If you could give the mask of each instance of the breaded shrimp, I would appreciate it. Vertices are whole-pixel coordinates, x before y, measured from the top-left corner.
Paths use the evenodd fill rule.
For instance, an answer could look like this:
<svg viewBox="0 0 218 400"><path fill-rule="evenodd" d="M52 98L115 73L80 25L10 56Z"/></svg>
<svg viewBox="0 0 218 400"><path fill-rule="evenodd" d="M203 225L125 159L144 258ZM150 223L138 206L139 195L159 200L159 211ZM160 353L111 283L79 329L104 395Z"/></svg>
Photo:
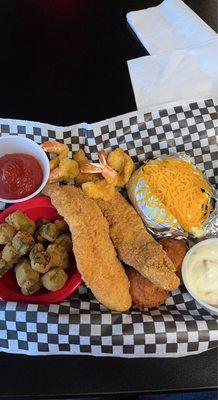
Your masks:
<svg viewBox="0 0 218 400"><path fill-rule="evenodd" d="M97 205L94 200L84 196L81 189L71 186L64 186L48 185L44 192L51 197L51 202L56 208L58 212L65 220L69 226L72 235L73 249L78 269L82 276L82 278L86 284L92 291L96 298L103 304L110 309L121 312L129 309L131 305L131 297L129 291L129 282L122 265L118 259L113 245L109 235L109 226L100 209Z"/></svg>
<svg viewBox="0 0 218 400"><path fill-rule="evenodd" d="M78 176L75 179L76 186L80 186L79 187L84 183L89 182L95 182L102 178L101 174L94 174L84 173L80 172ZM87 158L83 149L80 149L80 150L73 154L73 159L78 163L79 167L80 167L85 164L91 163L91 161Z"/></svg>
<svg viewBox="0 0 218 400"><path fill-rule="evenodd" d="M117 192L111 201L99 200L101 199L95 200L100 207L109 224L110 230L110 235L118 254L119 258L128 265L134 268L145 277L151 281L155 285L167 291L174 291L179 285L180 281L174 272L175 272L175 267L164 251L159 243L157 243L147 231L140 217L135 210L124 198L121 194Z"/></svg>

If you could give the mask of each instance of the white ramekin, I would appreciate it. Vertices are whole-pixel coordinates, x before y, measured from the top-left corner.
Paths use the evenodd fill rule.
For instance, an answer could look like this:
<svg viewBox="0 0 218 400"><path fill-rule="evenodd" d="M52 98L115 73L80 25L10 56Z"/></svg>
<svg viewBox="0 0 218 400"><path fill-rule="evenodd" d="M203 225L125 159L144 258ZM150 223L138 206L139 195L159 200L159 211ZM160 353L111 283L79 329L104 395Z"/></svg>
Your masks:
<svg viewBox="0 0 218 400"><path fill-rule="evenodd" d="M0 137L0 158L7 154L18 153L23 153L31 155L37 159L42 169L43 173L43 179L41 184L38 189L28 196L18 199L12 199L0 198L0 201L7 203L16 203L20 202L25 201L34 197L39 194L46 184L48 180L50 171L48 157L38 144L33 141L29 139L14 135L10 136Z"/></svg>
<svg viewBox="0 0 218 400"><path fill-rule="evenodd" d="M187 275L186 273L189 267L189 263L190 257L193 253L197 249L205 245L210 243L214 243L217 244L217 250L218 248L218 238L210 238L212 239L207 239L200 242L193 246L187 253L183 261L182 266L182 278L185 286L188 291L195 300L205 309L211 314L214 315L218 315L218 307L215 307L208 304L203 301L195 294L191 288L187 279Z"/></svg>

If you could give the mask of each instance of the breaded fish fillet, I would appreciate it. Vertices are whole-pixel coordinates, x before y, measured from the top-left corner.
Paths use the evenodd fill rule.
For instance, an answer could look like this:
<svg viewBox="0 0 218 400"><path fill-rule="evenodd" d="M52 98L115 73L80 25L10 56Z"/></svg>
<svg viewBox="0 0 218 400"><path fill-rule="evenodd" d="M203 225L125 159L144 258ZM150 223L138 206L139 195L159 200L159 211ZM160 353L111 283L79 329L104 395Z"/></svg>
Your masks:
<svg viewBox="0 0 218 400"><path fill-rule="evenodd" d="M109 223L111 238L118 253L119 258L124 261L127 265L131 266L137 270L141 274L148 279L155 285L165 290L170 291L175 290L179 285L180 281L174 272L175 268L173 264L164 251L159 243L157 243L147 231L140 217L135 210L125 199L120 193L117 192L111 201L97 200L96 201Z"/></svg>
<svg viewBox="0 0 218 400"><path fill-rule="evenodd" d="M110 309L118 311L125 311L129 309L131 305L131 297L129 293L129 282L122 265L118 259L112 242L109 235L109 226L100 209L97 205L94 200L84 196L81 189L71 186L64 186L48 185L45 190L45 194L49 195L52 203L55 207L60 215L64 218L68 225L72 235L73 249L78 269L82 276L83 280L100 302Z"/></svg>

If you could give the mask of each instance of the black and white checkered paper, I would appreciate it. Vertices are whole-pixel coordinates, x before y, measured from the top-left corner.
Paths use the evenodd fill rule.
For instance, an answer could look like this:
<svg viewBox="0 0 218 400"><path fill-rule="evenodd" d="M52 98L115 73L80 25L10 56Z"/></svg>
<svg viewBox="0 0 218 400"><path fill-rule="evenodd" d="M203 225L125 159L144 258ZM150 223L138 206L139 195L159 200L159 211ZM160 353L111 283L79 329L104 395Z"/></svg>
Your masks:
<svg viewBox="0 0 218 400"><path fill-rule="evenodd" d="M183 286L176 290L163 306L154 309L141 311L131 310L125 313L110 312L95 299L89 290L84 285L68 299L59 304L39 305L0 301L0 349L5 352L35 355L52 354L79 354L99 356L136 357L178 357L200 353L216 346L218 334L216 317L211 315L197 304ZM212 99L150 112L138 111L92 124L85 123L68 127L59 127L41 123L16 120L0 119L0 136L12 134L28 137L39 143L49 139L56 139L68 145L71 153L83 148L89 157L95 162L98 158L98 151L104 149L109 151L119 146L128 153L138 163L161 154L187 153L197 166L205 172L210 182L217 188L218 182L218 129L217 108ZM0 206L2 210L6 205L1 202Z"/></svg>

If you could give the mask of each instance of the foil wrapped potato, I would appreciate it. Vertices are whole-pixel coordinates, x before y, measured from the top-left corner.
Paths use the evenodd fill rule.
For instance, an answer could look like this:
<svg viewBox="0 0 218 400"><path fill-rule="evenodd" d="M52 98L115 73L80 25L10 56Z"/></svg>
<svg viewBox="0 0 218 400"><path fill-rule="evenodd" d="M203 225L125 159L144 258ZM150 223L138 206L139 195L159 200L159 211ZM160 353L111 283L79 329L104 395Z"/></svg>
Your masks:
<svg viewBox="0 0 218 400"><path fill-rule="evenodd" d="M158 238L167 236L184 237L202 237L208 234L208 229L205 224L209 221L210 216L214 209L214 193L213 189L202 172L195 167L190 161L183 157L173 156L165 156L157 159L148 161L134 173L129 182L127 189L130 200L142 218L150 232Z"/></svg>

